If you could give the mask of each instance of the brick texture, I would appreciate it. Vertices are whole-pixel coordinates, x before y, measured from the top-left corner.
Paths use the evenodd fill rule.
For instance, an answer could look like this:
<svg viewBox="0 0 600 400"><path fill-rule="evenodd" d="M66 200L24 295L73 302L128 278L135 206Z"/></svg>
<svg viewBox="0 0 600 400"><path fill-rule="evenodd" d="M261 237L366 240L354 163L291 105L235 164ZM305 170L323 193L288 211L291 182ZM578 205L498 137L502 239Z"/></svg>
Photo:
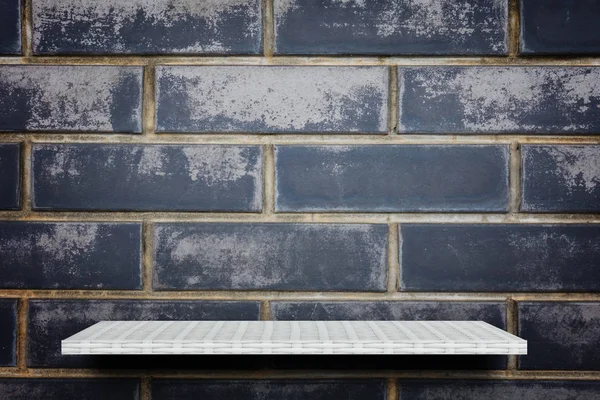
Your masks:
<svg viewBox="0 0 600 400"><path fill-rule="evenodd" d="M401 288L406 290L429 291L480 291L484 292L511 291L546 292L552 291L575 292L600 292L600 272L597 267L600 260L600 225L526 225L450 224L446 225L430 224L402 224L400 228L401 254Z"/></svg>
<svg viewBox="0 0 600 400"><path fill-rule="evenodd" d="M385 146L277 146L275 150L276 162L276 211L357 211L362 212L441 211L508 211L508 148L504 146Z"/></svg>
<svg viewBox="0 0 600 400"><path fill-rule="evenodd" d="M0 0L0 9L2 9L2 13L0 13L0 55L16 55L21 53L21 0Z"/></svg>
<svg viewBox="0 0 600 400"><path fill-rule="evenodd" d="M386 287L388 229L386 225L316 224L160 224L155 227L154 246L154 288L162 290L221 289L246 289L372 291L384 291Z"/></svg>
<svg viewBox="0 0 600 400"><path fill-rule="evenodd" d="M75 4L56 0L33 0L33 18L34 30L33 49L36 54L164 54L175 53L198 54L257 54L261 49L261 15L260 0L195 1L191 0L180 0L176 2L165 0L135 0L129 1L107 0L82 0Z"/></svg>
<svg viewBox="0 0 600 400"><path fill-rule="evenodd" d="M0 144L0 209L5 209L12 210L20 208L20 144Z"/></svg>
<svg viewBox="0 0 600 400"><path fill-rule="evenodd" d="M2 324L2 329L0 329L0 366L12 366L16 365L16 345L17 313L17 301L13 299L0 299L0 320Z"/></svg>
<svg viewBox="0 0 600 400"><path fill-rule="evenodd" d="M507 50L507 18L508 2L504 0L494 1L465 0L461 1L446 0L409 2L398 0L343 1L327 0L274 0L276 39L276 53L281 54L382 54L505 54Z"/></svg>
<svg viewBox="0 0 600 400"><path fill-rule="evenodd" d="M595 27L600 16L600 4L594 0L571 1L567 0L520 0L521 54L600 54L600 32Z"/></svg>
<svg viewBox="0 0 600 400"><path fill-rule="evenodd" d="M600 397L600 203L600 5L589 0L0 0L0 399L71 399L100 400L233 399L466 400L485 399L586 400ZM102 320L321 320L482 320L529 340L529 355L319 356L61 356L60 341Z"/></svg>
<svg viewBox="0 0 600 400"><path fill-rule="evenodd" d="M523 369L554 370L600 370L600 356L597 350L598 339L600 335L600 303L594 302L523 302L518 304L519 316L519 335L528 341L528 356L520 358L519 368Z"/></svg>

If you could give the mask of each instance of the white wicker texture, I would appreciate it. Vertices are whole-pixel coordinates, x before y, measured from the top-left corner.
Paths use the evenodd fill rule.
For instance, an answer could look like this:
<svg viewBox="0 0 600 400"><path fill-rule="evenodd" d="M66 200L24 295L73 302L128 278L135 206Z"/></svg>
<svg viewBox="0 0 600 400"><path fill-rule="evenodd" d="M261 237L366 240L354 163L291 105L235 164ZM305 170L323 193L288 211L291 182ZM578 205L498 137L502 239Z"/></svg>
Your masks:
<svg viewBox="0 0 600 400"><path fill-rule="evenodd" d="M104 321L96 324L62 341L62 354L310 354L526 354L527 347L526 341L482 321L169 321Z"/></svg>

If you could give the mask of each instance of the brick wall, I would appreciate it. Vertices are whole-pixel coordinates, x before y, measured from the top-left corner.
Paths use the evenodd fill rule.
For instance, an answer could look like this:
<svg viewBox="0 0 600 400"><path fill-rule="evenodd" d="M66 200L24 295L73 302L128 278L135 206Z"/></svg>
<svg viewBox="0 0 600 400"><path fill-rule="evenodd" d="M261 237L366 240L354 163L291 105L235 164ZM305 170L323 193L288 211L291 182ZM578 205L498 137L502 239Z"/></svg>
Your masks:
<svg viewBox="0 0 600 400"><path fill-rule="evenodd" d="M591 399L600 397L600 109L600 7L595 0L305 0L130 0L0 0L0 311L0 399L281 399L549 399ZM60 340L98 321L111 319L192 320L210 319L265 320L272 319L483 320L528 339L528 356L460 356L144 357L60 356Z"/></svg>

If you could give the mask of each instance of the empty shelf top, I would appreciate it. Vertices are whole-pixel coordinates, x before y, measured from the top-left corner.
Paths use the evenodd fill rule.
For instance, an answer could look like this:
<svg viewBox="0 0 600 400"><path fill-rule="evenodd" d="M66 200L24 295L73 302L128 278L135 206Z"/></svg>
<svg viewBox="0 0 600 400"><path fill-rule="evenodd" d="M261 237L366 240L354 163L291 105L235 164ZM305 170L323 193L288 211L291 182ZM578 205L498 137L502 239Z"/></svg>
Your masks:
<svg viewBox="0 0 600 400"><path fill-rule="evenodd" d="M526 341L482 321L102 321L62 341L62 354L526 354L527 346Z"/></svg>

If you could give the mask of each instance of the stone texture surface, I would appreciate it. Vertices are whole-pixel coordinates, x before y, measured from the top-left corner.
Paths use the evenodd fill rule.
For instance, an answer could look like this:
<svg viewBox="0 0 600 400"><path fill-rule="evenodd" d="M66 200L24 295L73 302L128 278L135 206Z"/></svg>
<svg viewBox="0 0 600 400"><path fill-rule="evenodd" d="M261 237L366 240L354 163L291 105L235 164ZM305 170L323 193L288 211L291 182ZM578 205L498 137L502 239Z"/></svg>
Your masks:
<svg viewBox="0 0 600 400"><path fill-rule="evenodd" d="M275 320L436 320L481 320L506 330L506 305L502 302L447 302L425 301L275 301L271 303L271 318ZM506 356L473 356L449 355L435 356L431 355L409 356L396 355L392 357L380 356L359 356L354 358L347 356L332 357L326 360L321 357L314 361L314 368L339 368L364 370L371 368L377 369L432 370L500 370L506 368ZM290 362L293 368L295 364L302 365L300 361Z"/></svg>
<svg viewBox="0 0 600 400"><path fill-rule="evenodd" d="M89 210L135 210L200 211L260 211L262 206L262 149L258 146L184 145L163 145L41 144L33 146L33 158L32 162L33 178L32 200L34 209Z"/></svg>
<svg viewBox="0 0 600 400"><path fill-rule="evenodd" d="M419 54L423 55L434 54L505 54L507 50L507 28L508 2L504 0L421 0L415 1L387 0L274 0L276 42L276 52L282 54Z"/></svg>
<svg viewBox="0 0 600 400"><path fill-rule="evenodd" d="M421 291L542 292L600 292L600 225L570 224L557 225L543 224L530 225L526 224L400 224L400 237L401 289Z"/></svg>
<svg viewBox="0 0 600 400"><path fill-rule="evenodd" d="M21 0L0 0L0 10L3 10L0 14L0 55L16 55L21 54Z"/></svg>
<svg viewBox="0 0 600 400"><path fill-rule="evenodd" d="M23 289L141 289L141 223L69 223L15 222L0 222L0 288Z"/></svg>
<svg viewBox="0 0 600 400"><path fill-rule="evenodd" d="M597 28L600 17L600 3L595 0L520 0L520 31L521 54L563 54L567 55L576 54L600 54L600 32Z"/></svg>
<svg viewBox="0 0 600 400"><path fill-rule="evenodd" d="M77 356L61 356L60 351L60 341L102 320L214 320L259 320L259 302L217 301L148 301L126 300L49 300L29 300L29 315L27 353L27 365L31 367L117 368L137 367L139 369L160 365L160 359L143 358L137 360L129 365L126 357Z"/></svg>
<svg viewBox="0 0 600 400"><path fill-rule="evenodd" d="M16 364L16 341L17 319L17 299L0 299L0 367L15 366Z"/></svg>
<svg viewBox="0 0 600 400"><path fill-rule="evenodd" d="M11 210L15 210L20 208L20 161L21 157L20 154L21 148L19 143L6 143L0 145L0 209Z"/></svg>
<svg viewBox="0 0 600 400"><path fill-rule="evenodd" d="M521 210L531 212L600 212L600 146L596 145L524 145L521 150L522 158L522 199Z"/></svg>
<svg viewBox="0 0 600 400"><path fill-rule="evenodd" d="M519 358L519 369L556 370L600 370L600 355L598 351L598 343L600 336L600 303L592 302L518 302L518 318L519 336L528 341L528 356Z"/></svg>
<svg viewBox="0 0 600 400"><path fill-rule="evenodd" d="M372 212L426 211L508 211L508 146L473 146L383 145L379 146L276 146L276 211L349 211Z"/></svg>
<svg viewBox="0 0 600 400"><path fill-rule="evenodd" d="M157 91L156 110L157 130L161 132L230 132L275 133L280 132L317 133L321 132L336 133L387 133L388 85L388 70L383 67L226 66L163 66L156 69Z"/></svg>
<svg viewBox="0 0 600 400"><path fill-rule="evenodd" d="M209 400L231 399L242 400L278 400L282 399L291 400L385 400L386 396L385 381L381 380L232 380L168 380L156 379L152 384L153 400L168 400L172 399L185 400L194 400L198 399Z"/></svg>
<svg viewBox="0 0 600 400"><path fill-rule="evenodd" d="M36 66L2 65L0 69L0 131L66 131L89 132L141 132L142 67L110 66Z"/></svg>
<svg viewBox="0 0 600 400"><path fill-rule="evenodd" d="M155 224L154 245L154 288L161 290L196 290L219 289L265 290L386 291L388 225L328 224L258 224L217 223L213 224Z"/></svg>
<svg viewBox="0 0 600 400"><path fill-rule="evenodd" d="M525 133L548 134L591 134L600 132L600 69L592 67L520 66L497 67L428 66L424 67L398 67L400 97L399 102L399 131L409 133Z"/></svg>
<svg viewBox="0 0 600 400"><path fill-rule="evenodd" d="M444 400L448 399L465 400L479 400L483 399L506 400L522 399L533 400L591 400L600 397L600 381L577 381L511 380L421 380L407 381L399 380L399 400Z"/></svg>
<svg viewBox="0 0 600 400"><path fill-rule="evenodd" d="M261 39L262 29L260 0L95 0L81 0L69 2L58 0L33 0L33 46L35 54L160 54L177 53L200 54L255 54L261 51Z"/></svg>
<svg viewBox="0 0 600 400"><path fill-rule="evenodd" d="M0 398L8 400L69 400L73 399L90 400L103 400L107 399L118 400L139 400L140 385L139 380L133 379L40 379L25 378L27 379L0 379Z"/></svg>

